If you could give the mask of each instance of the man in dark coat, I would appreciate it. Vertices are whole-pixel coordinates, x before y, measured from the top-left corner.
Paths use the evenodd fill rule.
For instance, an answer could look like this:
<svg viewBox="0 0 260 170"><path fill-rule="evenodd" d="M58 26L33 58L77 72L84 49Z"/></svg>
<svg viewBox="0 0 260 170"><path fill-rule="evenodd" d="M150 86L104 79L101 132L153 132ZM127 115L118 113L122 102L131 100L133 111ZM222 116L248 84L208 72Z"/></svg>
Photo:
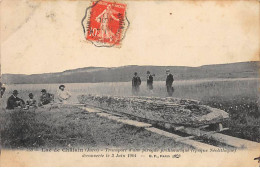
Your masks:
<svg viewBox="0 0 260 170"><path fill-rule="evenodd" d="M139 76L137 75L137 71L136 73L135 71L134 76L132 79L132 91L133 95L138 95L139 91L140 91L140 87L139 87L141 84L141 80Z"/></svg>
<svg viewBox="0 0 260 170"><path fill-rule="evenodd" d="M173 95L173 92L174 90L172 86L174 80L173 76L170 72L170 70L166 70L167 77L166 80L166 86L168 95L171 96Z"/></svg>
<svg viewBox="0 0 260 170"><path fill-rule="evenodd" d="M155 75L151 75L149 70L148 72L147 70L147 89L151 92L153 93L153 76Z"/></svg>
<svg viewBox="0 0 260 170"><path fill-rule="evenodd" d="M23 107L25 103L21 98L17 97L18 93L18 91L16 90L14 90L12 95L8 98L7 102L7 106L6 109L11 110L17 107Z"/></svg>

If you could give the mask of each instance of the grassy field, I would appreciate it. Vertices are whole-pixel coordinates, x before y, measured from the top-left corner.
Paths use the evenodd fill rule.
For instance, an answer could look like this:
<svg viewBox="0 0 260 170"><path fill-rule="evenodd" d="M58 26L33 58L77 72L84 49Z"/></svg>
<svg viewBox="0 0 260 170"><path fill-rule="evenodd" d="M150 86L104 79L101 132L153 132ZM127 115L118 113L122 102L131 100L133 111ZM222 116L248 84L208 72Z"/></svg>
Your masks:
<svg viewBox="0 0 260 170"><path fill-rule="evenodd" d="M23 111L19 110L13 111L4 111L1 115L1 128L2 146L7 149L28 149L51 148L59 147L64 148L97 148L101 149L110 148L141 149L165 149L170 148L183 149L187 149L191 147L182 144L176 143L169 138L158 135L142 129L117 123L104 118L97 117L96 114L92 114L77 108L66 106L67 107L55 108L48 110L40 108L35 111Z"/></svg>
<svg viewBox="0 0 260 170"><path fill-rule="evenodd" d="M230 130L226 132L227 134L255 141L260 142L260 123L259 100L259 83L257 79L252 79L247 78L243 79L226 79L204 80L200 80L178 81L174 82L174 87L175 91L173 97L195 99L199 100L204 104L224 110L230 114L230 120L228 123ZM106 126L114 126L113 123L98 119L92 122L92 117L88 117L84 118L85 115L80 113L81 111L74 108L67 108L65 109L56 109L49 112L45 112L41 114L37 111L36 116L29 116L28 119L32 122L30 126L36 126L33 132L36 136L30 135L36 140L39 136L49 134L45 137L35 144L35 142L24 141L26 147L30 145L48 146L53 144L60 146L71 144L79 144L86 144L90 146L103 146L118 145L114 147L121 147L120 142L125 142L124 138L129 139L134 135L135 145L127 145L136 147L144 138L145 134L135 134L135 130L130 129L125 133L125 127L120 125L115 127L114 132L115 134L108 138L109 141L99 143L102 137L107 137L108 132L102 132L102 128L97 130L99 126L104 128L103 130L108 130L99 122L105 121ZM15 134L11 131L16 128L15 132L18 133L21 128L11 121L5 121L6 120L11 120L12 113L6 112L4 108L6 103L7 97L11 95L12 90L16 89L20 92L19 96L26 100L30 92L34 93L37 100L40 94L40 90L44 87L48 91L55 94L59 84L42 84L26 85L22 84L20 85L9 85L3 99L1 99L1 118L4 122L5 126L2 125L2 141L8 139L5 146L14 146L19 147L15 143L16 136L9 136ZM70 102L77 103L77 95L84 94L93 94L110 95L127 96L131 95L131 82L124 82L122 83L87 83L65 84L68 90L72 92L73 96ZM154 96L163 97L167 96L164 82L154 82L154 93L150 94L146 89L146 85L143 81L140 94L142 96ZM152 140L146 144L154 147L158 144L153 144ZM158 139L160 148L166 139L162 141ZM93 134L89 135L93 131L97 137L93 137ZM27 126L26 123L21 123L21 126ZM85 138L90 135L94 138ZM14 116L12 120L18 121ZM23 114L25 118L29 114ZM45 114L46 119L42 120ZM67 138L72 140L62 140ZM30 133L25 131L24 134ZM30 119L34 117L34 121ZM88 128L84 126L88 124ZM171 144L175 146L177 144Z"/></svg>

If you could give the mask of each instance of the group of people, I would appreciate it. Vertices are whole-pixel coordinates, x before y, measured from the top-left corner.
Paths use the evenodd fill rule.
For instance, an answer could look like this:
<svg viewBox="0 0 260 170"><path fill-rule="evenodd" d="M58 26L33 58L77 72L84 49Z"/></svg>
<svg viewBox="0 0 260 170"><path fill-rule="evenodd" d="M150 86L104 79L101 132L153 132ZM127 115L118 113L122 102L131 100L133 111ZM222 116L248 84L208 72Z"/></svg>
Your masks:
<svg viewBox="0 0 260 170"><path fill-rule="evenodd" d="M169 96L172 96L174 91L174 89L172 85L174 80L173 76L170 72L170 70L166 70L166 76L167 74L166 81L166 89ZM140 91L141 79L138 75L136 71L134 74L134 77L132 79L132 91L133 95L138 95L139 91ZM147 86L148 92L149 90L152 94L153 92L153 78L155 75L156 74L151 74L150 71L147 71Z"/></svg>
<svg viewBox="0 0 260 170"><path fill-rule="evenodd" d="M42 107L42 106L54 103L54 95L50 93L48 93L46 89L42 89L41 92L41 93L38 104L37 102L34 98L34 97L33 93L29 93L28 97L29 97L26 101L26 102L22 99L18 97L18 93L19 94L17 90L14 90L12 94L8 99L7 101L7 105L6 109L11 110L17 108L22 108L27 109L31 108ZM58 90L57 95L58 102L62 103L66 103L67 101L71 96L71 94L66 90L65 89L65 85L60 85Z"/></svg>
<svg viewBox="0 0 260 170"><path fill-rule="evenodd" d="M28 97L29 97L26 101L26 102L22 99L18 97L18 93L19 94L17 90L14 90L12 94L8 99L7 101L7 105L6 109L13 109L17 107L22 107L20 108L28 109L32 107L34 108L43 106L54 102L54 95L50 93L47 92L45 88L41 90L41 95L38 102L34 99L34 95L33 93L29 93ZM71 94L66 90L65 89L65 85L60 85L57 94L57 98L58 102L63 103L67 103L67 101L71 96ZM174 89L172 85L174 80L173 76L170 72L170 70L166 70L167 77L166 78L166 89L169 96L173 96ZM133 78L132 79L132 91L133 95L138 95L139 91L140 91L141 79L138 75L136 71ZM151 74L150 71L147 71L147 90L153 93L153 81L155 74ZM5 91L5 88L1 82L0 85L1 99Z"/></svg>

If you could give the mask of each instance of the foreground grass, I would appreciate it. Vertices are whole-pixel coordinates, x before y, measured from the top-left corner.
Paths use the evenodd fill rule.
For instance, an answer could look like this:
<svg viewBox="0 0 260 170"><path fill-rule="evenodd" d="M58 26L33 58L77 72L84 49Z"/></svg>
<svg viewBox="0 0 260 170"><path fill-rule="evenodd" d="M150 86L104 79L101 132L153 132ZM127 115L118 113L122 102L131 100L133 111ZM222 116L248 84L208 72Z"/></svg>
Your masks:
<svg viewBox="0 0 260 170"><path fill-rule="evenodd" d="M202 103L208 105L212 107L218 108L227 112L230 116L230 118L227 126L229 127L229 131L225 132L227 134L233 136L258 142L260 142L260 117L259 104L259 100L257 96L249 96L251 97L241 95L239 96L233 96L233 98L229 98L221 97L217 96L208 98L209 97L205 97L202 101Z"/></svg>
<svg viewBox="0 0 260 170"><path fill-rule="evenodd" d="M80 109L72 107L64 107L60 108L56 108L49 110L41 109L26 111L17 110L15 111L5 111L1 115L1 127L1 141L3 148L10 149L46 148L61 147L80 147L80 146L96 148L129 148L150 149L155 148L159 149L166 148L189 148L187 146L177 143L170 139L150 132L143 129L116 123L106 119L98 117L94 114L89 113Z"/></svg>

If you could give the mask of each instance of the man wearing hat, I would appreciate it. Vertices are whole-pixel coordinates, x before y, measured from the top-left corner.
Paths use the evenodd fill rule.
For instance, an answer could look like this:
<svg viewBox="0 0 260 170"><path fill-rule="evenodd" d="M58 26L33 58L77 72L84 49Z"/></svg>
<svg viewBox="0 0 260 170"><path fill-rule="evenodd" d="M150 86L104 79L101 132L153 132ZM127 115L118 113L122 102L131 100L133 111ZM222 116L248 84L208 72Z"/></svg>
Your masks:
<svg viewBox="0 0 260 170"><path fill-rule="evenodd" d="M134 77L132 79L132 91L133 95L138 95L139 91L140 91L140 87L139 87L141 84L141 80L136 71L134 74Z"/></svg>
<svg viewBox="0 0 260 170"><path fill-rule="evenodd" d="M12 95L8 98L7 102L7 106L6 109L11 110L17 107L23 107L25 103L21 98L17 97L18 93L18 91L16 90L14 90Z"/></svg>
<svg viewBox="0 0 260 170"><path fill-rule="evenodd" d="M53 102L54 100L54 95L49 93L47 93L46 89L42 89L41 91L42 95L40 97L40 101L38 105L41 106L46 105Z"/></svg>
<svg viewBox="0 0 260 170"><path fill-rule="evenodd" d="M153 76L154 76L156 75L151 75L150 71L147 71L147 88L149 91L153 93Z"/></svg>
<svg viewBox="0 0 260 170"><path fill-rule="evenodd" d="M172 74L171 74L169 69L167 69L166 72L167 76L166 81L166 86L168 95L171 96L173 95L173 92L174 90L172 86L174 79Z"/></svg>
<svg viewBox="0 0 260 170"><path fill-rule="evenodd" d="M66 90L65 89L65 85L61 85L60 84L59 89L57 93L57 97L60 102L65 103L66 103L71 96L71 94Z"/></svg>

